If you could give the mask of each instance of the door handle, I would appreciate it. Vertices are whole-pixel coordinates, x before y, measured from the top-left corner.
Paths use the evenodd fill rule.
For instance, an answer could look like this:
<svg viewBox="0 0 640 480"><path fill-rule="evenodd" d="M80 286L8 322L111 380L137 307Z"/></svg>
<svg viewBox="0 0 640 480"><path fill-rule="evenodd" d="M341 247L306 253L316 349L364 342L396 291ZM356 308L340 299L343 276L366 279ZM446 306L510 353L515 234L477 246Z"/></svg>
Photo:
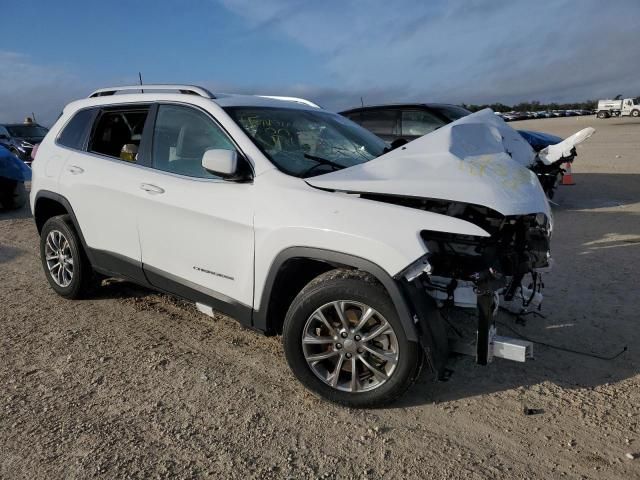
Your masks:
<svg viewBox="0 0 640 480"><path fill-rule="evenodd" d="M139 185L141 189L151 194L161 194L165 192L166 191L162 188L152 184L143 183Z"/></svg>
<svg viewBox="0 0 640 480"><path fill-rule="evenodd" d="M67 171L72 174L75 175L80 174L84 172L84 169L80 167L75 165L70 165L72 166L67 167Z"/></svg>

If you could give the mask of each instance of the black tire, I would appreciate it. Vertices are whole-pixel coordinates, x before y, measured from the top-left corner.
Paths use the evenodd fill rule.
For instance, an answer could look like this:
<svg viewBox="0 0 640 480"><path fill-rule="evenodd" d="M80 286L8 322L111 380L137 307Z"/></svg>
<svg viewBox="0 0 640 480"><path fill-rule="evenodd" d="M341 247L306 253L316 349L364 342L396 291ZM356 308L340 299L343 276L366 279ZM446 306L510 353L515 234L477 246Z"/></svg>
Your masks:
<svg viewBox="0 0 640 480"><path fill-rule="evenodd" d="M77 233L74 228L69 215L61 215L53 217L46 221L42 229L40 237L40 252L43 269L49 283L55 292L61 296L70 299L77 299L86 297L91 290L93 283L92 269L83 249ZM61 233L68 243L68 248L64 251L69 253L66 258L71 257L73 263L72 268L73 272L69 285L61 285L54 279L54 275L49 268L46 257L46 247L49 236L51 232L57 232Z"/></svg>
<svg viewBox="0 0 640 480"><path fill-rule="evenodd" d="M393 304L385 290L371 278L358 272L343 270L332 270L317 277L304 288L293 301L286 316L283 328L283 344L287 361L293 373L303 385L316 395L326 400L354 408L378 407L393 401L402 395L415 381L419 375L423 362L423 354L419 344L409 341ZM381 315L391 326L397 340L397 363L385 382L372 390L356 392L343 391L329 385L312 371L305 357L302 339L307 321L317 309L331 302L340 300L358 302L371 307ZM345 341L344 349L348 348ZM331 345L330 350L336 348Z"/></svg>
<svg viewBox="0 0 640 480"><path fill-rule="evenodd" d="M639 117L640 115L640 110L633 110L631 113L632 116L635 117Z"/></svg>
<svg viewBox="0 0 640 480"><path fill-rule="evenodd" d="M599 111L597 114L597 118L604 119L608 117L609 116L607 112L603 111Z"/></svg>
<svg viewBox="0 0 640 480"><path fill-rule="evenodd" d="M9 210L13 210L21 208L26 204L28 197L24 182L5 179L0 179L0 203L2 207Z"/></svg>

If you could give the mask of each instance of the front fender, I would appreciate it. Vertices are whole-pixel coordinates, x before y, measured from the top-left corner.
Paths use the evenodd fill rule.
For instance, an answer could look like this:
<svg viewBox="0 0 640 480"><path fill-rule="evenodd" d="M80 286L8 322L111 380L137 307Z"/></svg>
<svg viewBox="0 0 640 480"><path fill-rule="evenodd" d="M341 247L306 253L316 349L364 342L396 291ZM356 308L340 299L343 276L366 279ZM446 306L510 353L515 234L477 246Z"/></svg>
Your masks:
<svg viewBox="0 0 640 480"><path fill-rule="evenodd" d="M421 230L427 230L483 237L489 237L488 233L472 223L456 218L412 208L365 199L355 195L324 191L304 185L303 188L281 188L277 196L267 195L271 201L262 203L257 207L254 221L255 235L255 287L254 305L261 305L264 286L274 260L282 252L291 247L305 247L334 252L364 259L378 266L392 278L428 251L420 236Z"/></svg>

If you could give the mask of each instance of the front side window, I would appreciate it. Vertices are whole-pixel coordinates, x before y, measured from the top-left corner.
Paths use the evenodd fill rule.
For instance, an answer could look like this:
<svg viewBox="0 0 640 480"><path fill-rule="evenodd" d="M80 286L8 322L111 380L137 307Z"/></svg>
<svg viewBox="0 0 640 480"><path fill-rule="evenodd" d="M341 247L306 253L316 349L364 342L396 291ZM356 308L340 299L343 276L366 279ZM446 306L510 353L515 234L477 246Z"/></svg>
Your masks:
<svg viewBox="0 0 640 480"><path fill-rule="evenodd" d="M235 146L220 127L219 127L204 113L189 107L174 105L159 105L156 119L153 138L153 167L160 170L183 175L201 178L218 178L202 168L202 158L205 152L210 149L216 149L235 150Z"/></svg>
<svg viewBox="0 0 640 480"><path fill-rule="evenodd" d="M361 111L359 121L361 126L377 135L384 136L400 135L399 120L399 112L396 110L372 110L368 111Z"/></svg>
<svg viewBox="0 0 640 480"><path fill-rule="evenodd" d="M134 163L138 162L138 151L146 118L150 107L133 107L125 109L105 110L97 118L89 144L89 151Z"/></svg>
<svg viewBox="0 0 640 480"><path fill-rule="evenodd" d="M382 140L343 116L322 111L287 108L257 107L232 107L225 109L276 167L290 175L305 178L364 163L384 153L386 144Z"/></svg>
<svg viewBox="0 0 640 480"><path fill-rule="evenodd" d="M57 142L61 145L75 149L82 149L83 145L82 144L85 136L85 132L89 123L92 119L95 112L91 108L77 112L71 120L65 126L59 136Z"/></svg>
<svg viewBox="0 0 640 480"><path fill-rule="evenodd" d="M435 106L430 106L430 108L451 122L455 121L466 116L470 115L472 112L462 107L455 105L433 105Z"/></svg>
<svg viewBox="0 0 640 480"><path fill-rule="evenodd" d="M402 112L402 135L410 137L421 136L431 132L445 124L445 122L429 112L421 110L407 110Z"/></svg>

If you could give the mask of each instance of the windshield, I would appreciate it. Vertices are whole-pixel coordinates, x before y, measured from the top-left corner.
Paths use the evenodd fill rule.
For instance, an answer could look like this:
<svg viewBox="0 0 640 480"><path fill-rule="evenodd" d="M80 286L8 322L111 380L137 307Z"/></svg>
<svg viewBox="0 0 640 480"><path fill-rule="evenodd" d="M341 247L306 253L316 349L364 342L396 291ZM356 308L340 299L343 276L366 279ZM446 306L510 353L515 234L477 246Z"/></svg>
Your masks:
<svg viewBox="0 0 640 480"><path fill-rule="evenodd" d="M14 126L8 126L6 127L12 137L29 138L42 138L47 135L48 130L42 126L36 125L18 125Z"/></svg>
<svg viewBox="0 0 640 480"><path fill-rule="evenodd" d="M384 153L386 145L384 141L346 118L339 115L320 110L316 111L290 108L256 107L230 107L225 109L278 169L293 176L305 178L364 163Z"/></svg>

